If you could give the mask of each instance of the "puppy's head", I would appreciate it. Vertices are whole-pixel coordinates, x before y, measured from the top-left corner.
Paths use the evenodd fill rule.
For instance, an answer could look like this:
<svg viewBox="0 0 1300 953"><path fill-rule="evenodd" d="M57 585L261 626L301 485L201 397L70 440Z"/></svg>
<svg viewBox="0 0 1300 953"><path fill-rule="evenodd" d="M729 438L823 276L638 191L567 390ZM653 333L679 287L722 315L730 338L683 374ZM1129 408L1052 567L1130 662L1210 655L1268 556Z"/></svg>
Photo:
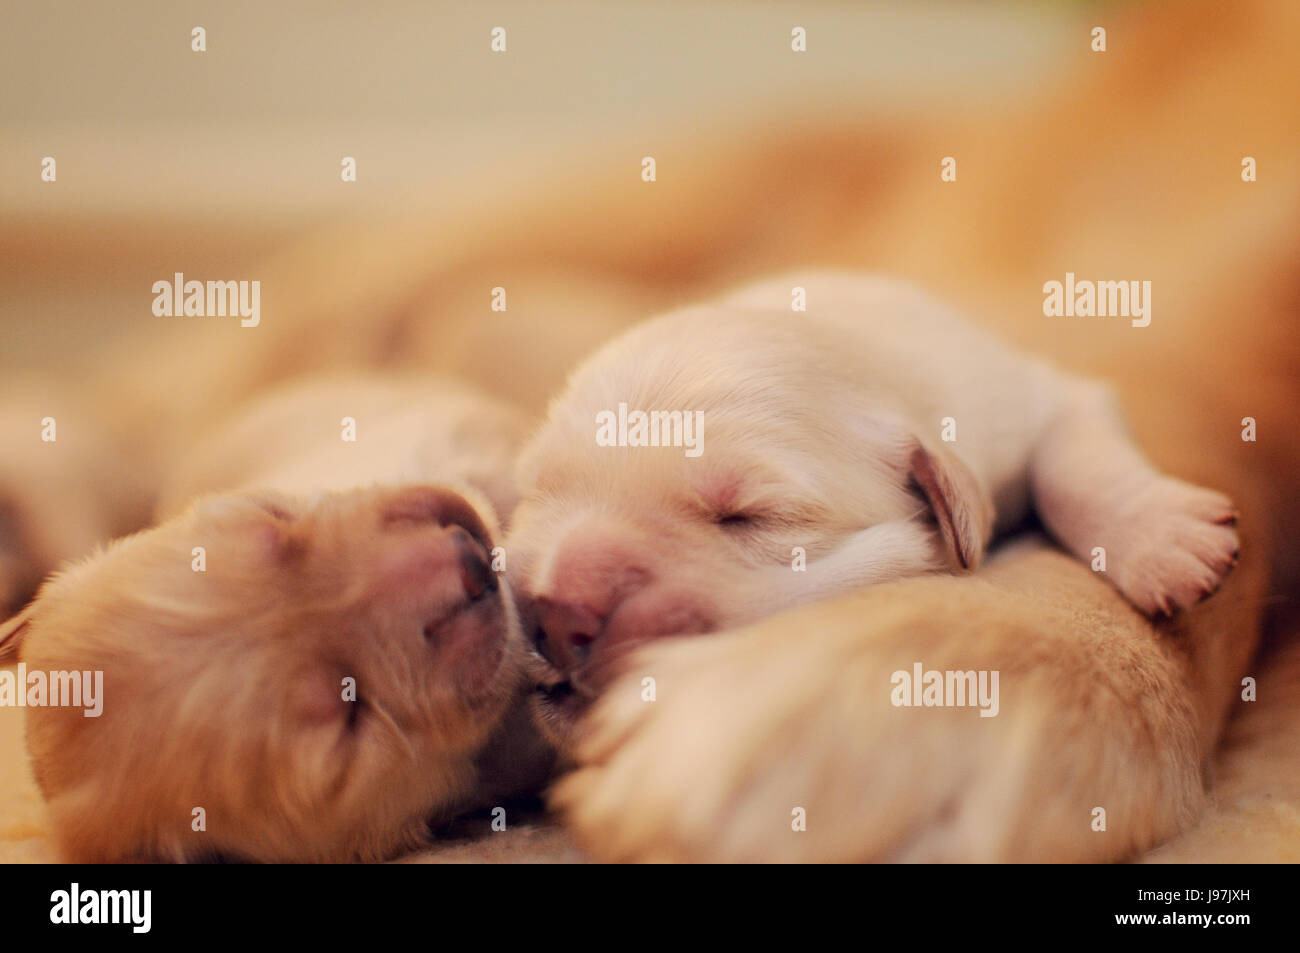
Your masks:
<svg viewBox="0 0 1300 953"><path fill-rule="evenodd" d="M377 859L417 842L431 816L449 809L474 784L472 758L519 690L519 627L511 600L488 563L492 543L484 520L466 498L446 489L413 487L327 495L311 501L235 494L204 499L172 522L121 541L51 580L24 613L6 625L30 672L103 672L97 718L73 707L29 708L28 741L37 780L46 796L66 854L92 861L225 858L287 861Z"/></svg>
<svg viewBox="0 0 1300 953"><path fill-rule="evenodd" d="M595 355L575 376L519 462L522 500L512 519L509 571L533 643L538 712L556 740L564 740L574 720L638 644L657 637L701 633L737 624L857 585L946 568L974 568L990 533L992 504L969 470L953 455L919 436L903 417L880 411L846 363L834 360L838 343L706 310L653 321ZM622 405L629 410L693 413L695 445L649 446L630 434L622 446L598 437L598 421Z"/></svg>

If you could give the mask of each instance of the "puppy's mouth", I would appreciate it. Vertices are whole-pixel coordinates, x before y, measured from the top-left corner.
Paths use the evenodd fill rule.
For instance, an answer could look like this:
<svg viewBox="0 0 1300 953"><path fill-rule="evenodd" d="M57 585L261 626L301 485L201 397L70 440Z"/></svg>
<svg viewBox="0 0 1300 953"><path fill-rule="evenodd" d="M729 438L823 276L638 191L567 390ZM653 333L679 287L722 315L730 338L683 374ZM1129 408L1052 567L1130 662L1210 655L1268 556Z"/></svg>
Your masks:
<svg viewBox="0 0 1300 953"><path fill-rule="evenodd" d="M604 689L628 670L628 666L637 651L648 643L667 638L691 637L715 631L717 626L712 615L696 607L683 605L666 612L661 611L655 620L656 626L645 625L629 634L626 630L613 636L608 632L601 638L574 645L575 658L562 654L552 662L544 632L539 628L534 630L527 671L534 687L534 708L540 722L551 741L561 746L572 734L577 723ZM572 668L565 668L566 662L575 662Z"/></svg>
<svg viewBox="0 0 1300 953"><path fill-rule="evenodd" d="M539 725L552 742L562 745L572 733L577 722L596 697L596 692L584 684L579 673L562 673L538 653L532 652L529 658L529 672L534 684L533 703Z"/></svg>

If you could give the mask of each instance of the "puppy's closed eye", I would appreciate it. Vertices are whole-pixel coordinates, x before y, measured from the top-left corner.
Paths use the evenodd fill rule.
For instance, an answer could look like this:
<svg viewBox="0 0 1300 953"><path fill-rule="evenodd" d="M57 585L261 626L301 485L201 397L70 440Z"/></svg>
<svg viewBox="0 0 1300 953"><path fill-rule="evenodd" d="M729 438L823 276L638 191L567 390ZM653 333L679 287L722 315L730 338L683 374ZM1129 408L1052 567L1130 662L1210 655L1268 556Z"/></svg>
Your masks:
<svg viewBox="0 0 1300 953"><path fill-rule="evenodd" d="M793 501L783 506L765 504L748 504L742 509L727 509L714 512L711 518L713 522L724 530L736 532L765 530L769 531L794 530L817 525L822 513L816 506L804 505Z"/></svg>
<svg viewBox="0 0 1300 953"><path fill-rule="evenodd" d="M721 527L728 530L756 529L763 522L762 515L744 512L728 512L715 515L714 522Z"/></svg>

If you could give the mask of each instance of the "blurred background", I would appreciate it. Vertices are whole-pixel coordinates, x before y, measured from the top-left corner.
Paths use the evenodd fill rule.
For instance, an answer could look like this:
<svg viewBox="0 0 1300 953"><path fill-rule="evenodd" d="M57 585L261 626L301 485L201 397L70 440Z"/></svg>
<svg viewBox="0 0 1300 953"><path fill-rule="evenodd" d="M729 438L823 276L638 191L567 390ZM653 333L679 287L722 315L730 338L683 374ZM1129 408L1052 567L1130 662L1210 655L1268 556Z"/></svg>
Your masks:
<svg viewBox="0 0 1300 953"><path fill-rule="evenodd" d="M0 362L55 362L150 323L148 287L181 259L193 274L226 275L329 220L429 205L468 173L510 181L621 146L648 153L669 133L729 126L748 116L782 122L849 103L862 118L1022 99L1062 76L1060 64L1080 49L1082 19L1103 5L1074 3L668 2L656 0L460 3L378 0L371 2L123 2L108 4L53 0L7 7L0 49ZM809 53L790 55L791 24L808 29ZM491 53L488 36L495 25L507 27L507 53ZM341 157L357 158L357 182L340 182ZM40 181L42 157L57 159L57 183ZM191 51L191 29L205 28L207 52Z"/></svg>

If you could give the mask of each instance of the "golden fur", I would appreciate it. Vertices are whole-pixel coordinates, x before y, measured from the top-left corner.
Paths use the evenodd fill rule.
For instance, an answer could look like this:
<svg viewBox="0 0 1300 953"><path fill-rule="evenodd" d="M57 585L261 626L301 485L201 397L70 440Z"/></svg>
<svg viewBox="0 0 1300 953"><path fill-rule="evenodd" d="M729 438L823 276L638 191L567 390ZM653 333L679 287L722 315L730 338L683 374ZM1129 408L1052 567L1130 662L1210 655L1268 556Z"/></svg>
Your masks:
<svg viewBox="0 0 1300 953"><path fill-rule="evenodd" d="M176 480L238 489L204 497L161 525L126 538L56 575L9 625L29 670L103 672L102 714L88 719L80 708L32 708L28 715L28 748L65 857L82 861L233 859L285 861L377 860L425 842L430 824L509 790L545 769L545 749L527 752L534 764L491 765L496 747L522 751L528 728L511 714L526 696L519 628L509 591L488 566L497 530L492 508L473 486L492 492L522 429L511 413L457 386L332 380L291 388L260 400L196 452L196 463ZM351 411L364 438L351 447L338 438L339 410ZM454 492L431 483L469 481Z"/></svg>

